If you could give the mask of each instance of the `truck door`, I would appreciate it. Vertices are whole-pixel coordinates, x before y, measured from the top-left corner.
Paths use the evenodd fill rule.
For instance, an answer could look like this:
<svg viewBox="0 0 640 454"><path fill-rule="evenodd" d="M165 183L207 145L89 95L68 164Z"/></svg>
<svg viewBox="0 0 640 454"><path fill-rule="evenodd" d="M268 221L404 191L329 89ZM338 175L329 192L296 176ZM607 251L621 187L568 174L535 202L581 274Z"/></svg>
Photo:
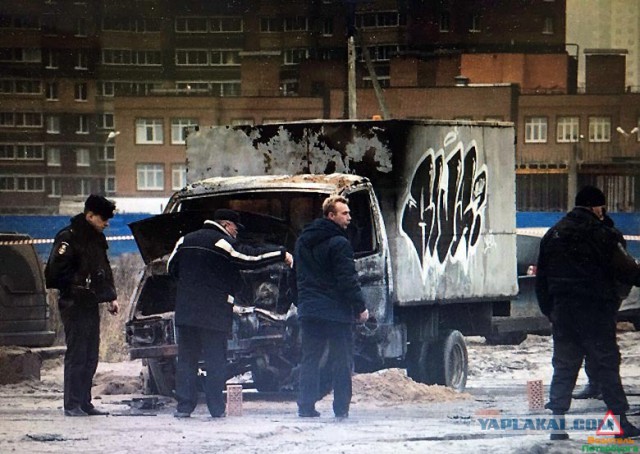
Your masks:
<svg viewBox="0 0 640 454"><path fill-rule="evenodd" d="M347 233L354 249L355 265L370 315L380 324L386 325L392 323L392 312L390 304L389 272L388 267L388 250L384 233L384 228L375 196L370 187L367 187L347 194L352 218Z"/></svg>

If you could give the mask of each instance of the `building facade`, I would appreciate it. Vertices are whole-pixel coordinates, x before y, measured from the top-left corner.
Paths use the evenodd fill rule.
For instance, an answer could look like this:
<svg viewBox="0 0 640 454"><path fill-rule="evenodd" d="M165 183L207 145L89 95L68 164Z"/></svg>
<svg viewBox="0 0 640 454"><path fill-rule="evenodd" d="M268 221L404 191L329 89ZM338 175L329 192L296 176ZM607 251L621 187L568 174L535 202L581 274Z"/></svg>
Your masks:
<svg viewBox="0 0 640 454"><path fill-rule="evenodd" d="M152 0L26 0L1 7L0 20L0 208L5 213L58 212L64 204L95 192L121 197L167 197L184 183L184 131L194 126L251 124L319 118L347 118L347 36L354 36L356 53L357 118L381 115L381 105L372 87L377 80L392 118L430 118L514 121L518 132L518 186L531 189L519 199L519 207L564 210L568 169L576 161L581 179L606 168L610 175L616 172L622 147L630 157L637 142L634 95L619 89L608 72L596 78L602 57L611 68L620 66L620 58L596 52L592 56L594 76L591 93L577 95L577 53L565 49L565 0L530 0L525 2L456 0L425 2L417 0L383 0L360 2L325 0L288 1L230 0L223 2ZM631 187L621 205L633 209L636 198L632 175L628 175ZM534 203L536 190L550 192L549 202ZM601 153L592 164L590 155ZM615 133L618 126L628 135Z"/></svg>

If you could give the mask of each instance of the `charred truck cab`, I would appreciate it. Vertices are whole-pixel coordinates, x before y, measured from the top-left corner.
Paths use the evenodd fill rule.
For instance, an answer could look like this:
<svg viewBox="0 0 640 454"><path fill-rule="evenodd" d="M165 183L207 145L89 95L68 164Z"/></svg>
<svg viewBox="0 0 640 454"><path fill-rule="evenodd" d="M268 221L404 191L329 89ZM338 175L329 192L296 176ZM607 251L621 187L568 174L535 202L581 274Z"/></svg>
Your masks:
<svg viewBox="0 0 640 454"><path fill-rule="evenodd" d="M353 218L347 233L354 247L356 267L371 317L367 323L355 327L356 371L372 371L387 367L405 367L414 381L446 385L462 391L467 379L467 353L463 335L490 335L493 314L504 310L517 295L515 208L514 133L512 124L399 120L381 121L322 121L255 126L215 127L192 132L187 139L188 186L172 196L164 214L130 224L146 265L132 302L126 334L132 358L142 358L148 366L149 391L171 394L177 348L173 318L175 286L166 272L166 261L178 237L200 227L219 207L239 211L245 228L240 238L244 241L277 244L293 251L296 238L306 224L321 215L321 202L332 193L348 197ZM280 264L242 273L244 287L236 297L233 334L229 342L228 377L250 371L258 390L277 390L295 387L299 348L294 278L287 267Z"/></svg>

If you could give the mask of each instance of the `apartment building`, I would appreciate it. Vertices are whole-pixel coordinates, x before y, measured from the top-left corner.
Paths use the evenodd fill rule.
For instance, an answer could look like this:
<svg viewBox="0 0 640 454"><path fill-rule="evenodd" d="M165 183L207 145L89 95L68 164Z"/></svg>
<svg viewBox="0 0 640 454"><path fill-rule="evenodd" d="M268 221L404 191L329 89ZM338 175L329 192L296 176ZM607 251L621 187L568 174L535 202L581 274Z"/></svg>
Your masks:
<svg viewBox="0 0 640 454"><path fill-rule="evenodd" d="M230 124L248 124L317 118L345 118L347 114L347 35L355 36L356 52L357 117L365 119L382 112L372 87L374 76L380 85L392 117L515 121L518 132L518 181L540 191L549 188L555 196L539 209L563 209L568 163L560 157L571 146L549 134L542 140L540 133L566 127L564 117L580 117L580 134L587 131L590 117L609 116L609 161L628 138L611 133L620 124L630 135L633 127L625 124L638 117L631 106L615 114L605 109L607 103L630 106L625 93L598 94L604 101L577 100L577 53L565 49L565 0L530 0L525 2L457 0L435 2L387 0L366 1L310 0L299 1L233 0L222 2L151 0L26 0L1 7L0 21L0 211L26 213L57 212L66 200L78 200L93 192L126 197L166 197L184 183L184 132L187 127ZM635 188L626 199L623 206L634 206ZM518 200L527 207L532 193ZM364 64L368 53L374 72ZM559 181L539 188L539 181ZM619 66L619 59L605 62Z"/></svg>

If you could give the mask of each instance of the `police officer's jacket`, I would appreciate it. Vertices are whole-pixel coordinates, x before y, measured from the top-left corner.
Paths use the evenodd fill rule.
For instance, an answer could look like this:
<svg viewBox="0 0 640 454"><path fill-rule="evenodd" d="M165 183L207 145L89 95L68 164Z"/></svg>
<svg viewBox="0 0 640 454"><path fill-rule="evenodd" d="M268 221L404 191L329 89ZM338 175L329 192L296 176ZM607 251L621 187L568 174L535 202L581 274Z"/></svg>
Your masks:
<svg viewBox="0 0 640 454"><path fill-rule="evenodd" d="M283 247L255 247L239 243L218 222L206 220L201 229L190 233L179 239L168 261L168 272L176 280L177 288L175 312L175 321L176 325L201 327L224 332L231 332L233 309L233 298L241 283L240 269L255 268L283 260L286 252Z"/></svg>
<svg viewBox="0 0 640 454"><path fill-rule="evenodd" d="M640 285L640 267L620 243L619 234L616 230L607 226L591 211L582 207L576 207L564 217L546 233L541 242L536 281L536 292L540 308L545 315L550 316L554 308L560 305L568 305L594 317L615 315L620 302L616 281L631 285Z"/></svg>
<svg viewBox="0 0 640 454"><path fill-rule="evenodd" d="M318 319L346 323L352 323L357 315L366 309L355 266L353 249L347 237L345 230L331 220L321 218L315 220L304 229L296 243L294 262L297 282L297 297L298 317L303 320L308 319Z"/></svg>
<svg viewBox="0 0 640 454"><path fill-rule="evenodd" d="M72 298L76 303L89 304L95 304L116 299L113 277L107 254L108 246L104 233L98 231L86 220L85 215L81 213L73 217L69 226L64 228L57 233L54 242L45 270L46 287L60 289L60 298Z"/></svg>

